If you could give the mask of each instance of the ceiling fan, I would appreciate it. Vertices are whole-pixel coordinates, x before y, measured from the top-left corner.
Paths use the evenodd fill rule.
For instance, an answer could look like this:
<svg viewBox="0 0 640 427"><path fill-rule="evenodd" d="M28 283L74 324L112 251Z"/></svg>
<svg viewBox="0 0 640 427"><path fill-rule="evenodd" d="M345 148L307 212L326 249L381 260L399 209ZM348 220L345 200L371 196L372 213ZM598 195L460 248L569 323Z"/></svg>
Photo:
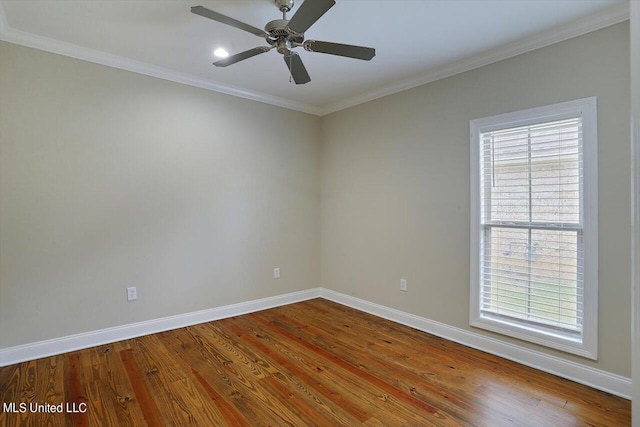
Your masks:
<svg viewBox="0 0 640 427"><path fill-rule="evenodd" d="M278 8L282 13L282 18L268 22L263 30L244 23L201 6L197 6L190 8L192 13L226 24L264 38L270 46L260 46L228 57L214 63L215 66L224 67L269 51L275 48L283 57L292 77L296 84L307 84L311 79L299 55L292 49L302 46L306 51L329 54L370 61L375 55L375 48L370 48L329 42L304 39L304 32L331 8L335 5L335 0L305 0L289 21L286 15L294 5L294 0L274 0Z"/></svg>

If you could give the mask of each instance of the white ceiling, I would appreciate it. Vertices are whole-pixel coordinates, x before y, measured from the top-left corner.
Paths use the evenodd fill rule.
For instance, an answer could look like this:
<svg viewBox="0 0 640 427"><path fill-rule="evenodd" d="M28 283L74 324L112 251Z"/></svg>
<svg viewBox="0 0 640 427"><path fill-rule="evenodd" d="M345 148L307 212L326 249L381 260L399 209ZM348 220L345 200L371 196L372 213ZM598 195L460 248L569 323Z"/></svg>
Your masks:
<svg viewBox="0 0 640 427"><path fill-rule="evenodd" d="M298 50L313 80L305 85L292 84L282 57L275 50L224 68L213 67L213 49L223 46L233 54L267 43L262 39L242 31L190 13L190 6L201 5L260 28L268 21L282 17L272 0L152 0L0 0L0 38L12 42L241 96L316 114L323 114L498 60L618 22L628 18L628 0L337 0L337 4L306 32L305 38L374 47L378 55L370 62Z"/></svg>

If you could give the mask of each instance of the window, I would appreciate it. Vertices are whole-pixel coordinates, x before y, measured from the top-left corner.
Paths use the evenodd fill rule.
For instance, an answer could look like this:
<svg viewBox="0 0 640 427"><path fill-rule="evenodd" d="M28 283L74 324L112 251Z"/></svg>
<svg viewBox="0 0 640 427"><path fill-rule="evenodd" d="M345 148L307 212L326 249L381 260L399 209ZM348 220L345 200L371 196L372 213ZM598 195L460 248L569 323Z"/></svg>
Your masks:
<svg viewBox="0 0 640 427"><path fill-rule="evenodd" d="M597 144L596 98L574 101L471 121L471 292L470 325L594 359L597 355Z"/></svg>

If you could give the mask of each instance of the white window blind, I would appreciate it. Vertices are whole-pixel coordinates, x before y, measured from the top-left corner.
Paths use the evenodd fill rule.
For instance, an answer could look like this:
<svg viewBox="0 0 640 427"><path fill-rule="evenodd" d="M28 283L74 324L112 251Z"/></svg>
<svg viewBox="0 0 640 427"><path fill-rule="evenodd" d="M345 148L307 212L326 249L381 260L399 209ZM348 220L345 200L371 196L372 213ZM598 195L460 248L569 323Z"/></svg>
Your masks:
<svg viewBox="0 0 640 427"><path fill-rule="evenodd" d="M594 359L597 358L598 241L597 218L597 121L595 97L473 120L470 124L471 154L470 325Z"/></svg>
<svg viewBox="0 0 640 427"><path fill-rule="evenodd" d="M564 120L481 133L481 210L482 214L481 265L481 313L503 316L540 327L559 329L567 333L581 333L583 314L583 285L582 218L583 206L581 192L583 178L582 145L582 119L578 117Z"/></svg>

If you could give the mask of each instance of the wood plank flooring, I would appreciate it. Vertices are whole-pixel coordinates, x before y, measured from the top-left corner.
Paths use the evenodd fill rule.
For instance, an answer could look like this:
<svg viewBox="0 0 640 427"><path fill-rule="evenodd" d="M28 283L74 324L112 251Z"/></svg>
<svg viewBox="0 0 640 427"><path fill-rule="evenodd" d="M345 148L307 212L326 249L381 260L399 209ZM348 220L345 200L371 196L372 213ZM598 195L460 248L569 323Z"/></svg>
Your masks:
<svg viewBox="0 0 640 427"><path fill-rule="evenodd" d="M357 311L323 299L316 299L278 308L0 368L0 390L2 403L53 404L68 403L87 410L70 413L0 412L0 426L136 426L189 425L212 426L356 426L630 426L630 402L626 400Z"/></svg>

